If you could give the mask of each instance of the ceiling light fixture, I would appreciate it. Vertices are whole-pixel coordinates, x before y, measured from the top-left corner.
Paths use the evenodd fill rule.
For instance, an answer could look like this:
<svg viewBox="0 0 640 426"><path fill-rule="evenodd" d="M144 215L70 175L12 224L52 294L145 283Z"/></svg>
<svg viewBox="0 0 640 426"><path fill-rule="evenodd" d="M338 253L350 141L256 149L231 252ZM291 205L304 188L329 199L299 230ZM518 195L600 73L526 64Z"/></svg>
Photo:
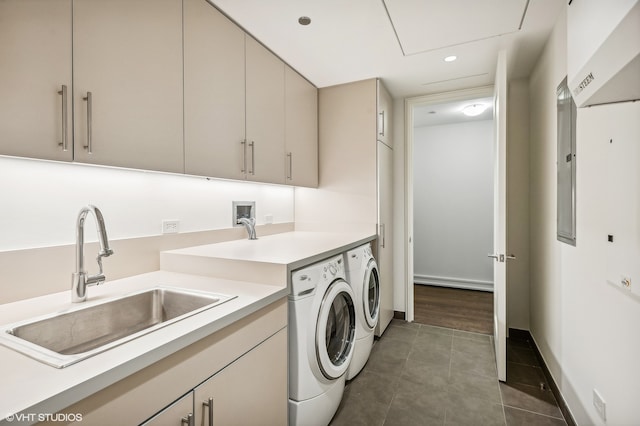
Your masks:
<svg viewBox="0 0 640 426"><path fill-rule="evenodd" d="M452 62L456 60L457 58L457 56L453 55L451 55L444 58L445 63L446 62Z"/></svg>
<svg viewBox="0 0 640 426"><path fill-rule="evenodd" d="M299 24L305 26L309 25L311 23L311 19L309 17L305 16L301 16L298 20Z"/></svg>
<svg viewBox="0 0 640 426"><path fill-rule="evenodd" d="M473 105L468 105L463 108L462 111L466 116L471 116L469 117L477 116L481 114L488 108L488 104L471 104Z"/></svg>

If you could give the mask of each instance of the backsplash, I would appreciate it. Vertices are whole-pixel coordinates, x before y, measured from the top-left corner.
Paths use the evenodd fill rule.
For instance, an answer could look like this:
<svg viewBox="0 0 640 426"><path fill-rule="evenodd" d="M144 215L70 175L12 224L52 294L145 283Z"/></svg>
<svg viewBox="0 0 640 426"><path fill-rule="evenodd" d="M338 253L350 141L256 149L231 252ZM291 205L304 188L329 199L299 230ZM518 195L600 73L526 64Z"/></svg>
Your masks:
<svg viewBox="0 0 640 426"><path fill-rule="evenodd" d="M292 187L231 181L152 172L4 157L0 157L0 195L2 199L0 214L0 252L6 251L71 244L75 242L75 221L80 208L88 203L98 206L104 215L109 239L114 240L162 235L162 220L179 220L179 233L187 233L232 228L232 201L255 201L257 225L265 224L265 216L271 216L274 224L290 223L294 221L294 191ZM86 227L86 241L96 241L95 225L89 222Z"/></svg>

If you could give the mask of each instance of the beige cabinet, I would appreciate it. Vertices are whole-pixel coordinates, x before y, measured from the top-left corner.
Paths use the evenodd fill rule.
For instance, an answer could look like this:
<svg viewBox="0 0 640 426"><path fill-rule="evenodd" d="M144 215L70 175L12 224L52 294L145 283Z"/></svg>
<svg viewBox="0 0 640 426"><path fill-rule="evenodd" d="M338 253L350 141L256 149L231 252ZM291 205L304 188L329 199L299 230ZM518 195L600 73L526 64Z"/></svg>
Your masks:
<svg viewBox="0 0 640 426"><path fill-rule="evenodd" d="M377 259L380 276L380 292L379 319L376 331L376 335L381 335L394 316L393 281L393 150L385 143L377 141L377 181L378 203L378 236Z"/></svg>
<svg viewBox="0 0 640 426"><path fill-rule="evenodd" d="M393 101L389 93L383 85L381 81L377 80L377 128L377 139L392 148L393 148L392 126L393 118Z"/></svg>
<svg viewBox="0 0 640 426"><path fill-rule="evenodd" d="M72 161L71 120L72 70L71 31L71 0L2 0L0 7L0 155L7 155L68 161Z"/></svg>
<svg viewBox="0 0 640 426"><path fill-rule="evenodd" d="M285 70L285 140L286 162L286 183L298 186L318 187L318 92L315 87L290 67L286 65Z"/></svg>
<svg viewBox="0 0 640 426"><path fill-rule="evenodd" d="M284 64L281 60L250 36L246 35L245 41L246 57L246 159L247 180L272 183L285 183L285 166L284 121L285 107L284 84Z"/></svg>
<svg viewBox="0 0 640 426"><path fill-rule="evenodd" d="M176 426L181 425L190 426L194 425L194 392L191 391L166 408L152 418L142 424L144 426Z"/></svg>
<svg viewBox="0 0 640 426"><path fill-rule="evenodd" d="M183 156L182 59L182 0L75 0L73 4L73 62L74 84L74 160L80 162L173 172L183 172L184 166Z"/></svg>
<svg viewBox="0 0 640 426"><path fill-rule="evenodd" d="M243 142L245 138L245 33L205 0L184 0L184 129L185 173L190 174L235 179L245 179L245 151Z"/></svg>

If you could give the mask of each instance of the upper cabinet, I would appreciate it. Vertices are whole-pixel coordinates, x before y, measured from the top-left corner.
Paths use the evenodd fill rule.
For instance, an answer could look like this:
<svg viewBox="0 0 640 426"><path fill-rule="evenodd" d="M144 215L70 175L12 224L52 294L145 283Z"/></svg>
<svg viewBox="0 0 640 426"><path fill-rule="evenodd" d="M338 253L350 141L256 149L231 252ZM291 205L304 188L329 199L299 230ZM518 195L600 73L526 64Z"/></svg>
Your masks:
<svg viewBox="0 0 640 426"><path fill-rule="evenodd" d="M392 148L393 146L393 138L391 133L391 129L393 117L393 101L389 93L379 79L377 81L377 139Z"/></svg>
<svg viewBox="0 0 640 426"><path fill-rule="evenodd" d="M184 0L184 75L185 172L189 174L220 177L234 179L246 179L245 123L245 33L204 0Z"/></svg>
<svg viewBox="0 0 640 426"><path fill-rule="evenodd" d="M285 70L285 123L286 183L298 186L318 187L318 92L316 88L291 68L287 66Z"/></svg>
<svg viewBox="0 0 640 426"><path fill-rule="evenodd" d="M182 91L182 0L124 0L114 1L92 0L75 0L73 10L73 57L75 118L74 123L74 159L81 162L173 172L184 172L183 154Z"/></svg>
<svg viewBox="0 0 640 426"><path fill-rule="evenodd" d="M8 155L77 162L281 184L317 186L317 89L205 0L0 0L0 155Z"/></svg>
<svg viewBox="0 0 640 426"><path fill-rule="evenodd" d="M71 118L72 75L71 24L71 0L2 0L0 7L0 154L66 161L72 161Z"/></svg>
<svg viewBox="0 0 640 426"><path fill-rule="evenodd" d="M285 109L284 76L285 66L283 62L250 36L246 35L245 43L246 57L246 159L247 179L254 181L276 183L285 183L285 170L284 119Z"/></svg>

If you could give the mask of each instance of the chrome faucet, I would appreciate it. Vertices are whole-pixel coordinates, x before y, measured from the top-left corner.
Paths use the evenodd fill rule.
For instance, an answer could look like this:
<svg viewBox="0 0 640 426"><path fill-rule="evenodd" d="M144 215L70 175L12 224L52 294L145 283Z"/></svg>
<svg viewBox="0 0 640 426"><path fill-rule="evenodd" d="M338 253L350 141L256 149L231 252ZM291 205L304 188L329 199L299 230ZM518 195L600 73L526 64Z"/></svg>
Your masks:
<svg viewBox="0 0 640 426"><path fill-rule="evenodd" d="M76 303L86 301L86 289L88 286L101 284L105 281L105 277L103 273L102 258L107 257L113 254L113 250L110 249L103 216L98 208L92 205L89 205L82 208L79 213L77 220L76 233L76 272L72 274L72 302ZM95 219L99 242L100 246L100 250L96 259L99 267L99 274L90 276L85 269L84 260L84 225L86 217L89 212L93 214Z"/></svg>
<svg viewBox="0 0 640 426"><path fill-rule="evenodd" d="M241 224L242 224L246 227L248 234L248 239L251 240L256 240L258 239L256 235L255 228L255 218L241 218L236 221Z"/></svg>

